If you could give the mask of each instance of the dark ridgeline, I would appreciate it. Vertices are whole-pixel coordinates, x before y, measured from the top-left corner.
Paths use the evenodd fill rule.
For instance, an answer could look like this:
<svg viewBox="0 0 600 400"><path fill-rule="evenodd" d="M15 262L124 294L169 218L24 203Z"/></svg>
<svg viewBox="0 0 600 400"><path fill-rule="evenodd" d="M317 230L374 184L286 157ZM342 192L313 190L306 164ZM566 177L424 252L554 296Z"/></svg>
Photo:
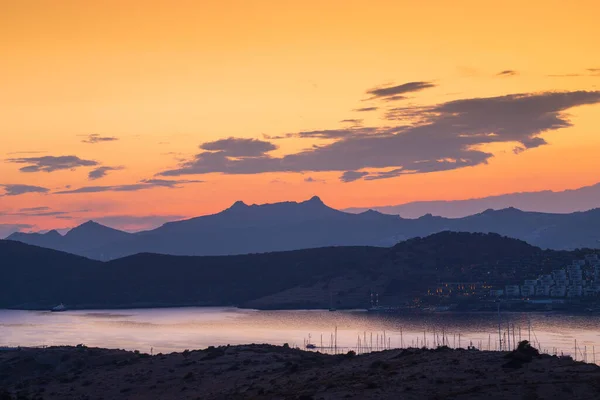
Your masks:
<svg viewBox="0 0 600 400"><path fill-rule="evenodd" d="M264 308L330 308L331 292L335 291L335 306L339 308L366 307L371 289L383 295L400 300L423 295L429 286L441 280L476 280L483 276L489 281L516 280L564 265L582 254L574 252L542 250L521 241L492 234L478 234L443 232L424 238L417 238L402 242L390 248L366 247L334 247L272 253L214 257L170 256L144 253L107 262L100 262L69 254L12 241L0 241L0 308L30 308L47 309L61 302L71 307L87 308L200 305L234 305Z"/></svg>
<svg viewBox="0 0 600 400"><path fill-rule="evenodd" d="M429 214L416 219L403 219L396 215L389 215L370 210L359 214L346 213L326 206L318 197L300 203L288 202L260 205L249 205L239 202L219 213L165 224L157 229L131 234L112 229L93 222L88 222L72 230L63 237L55 231L44 234L18 233L11 235L7 239L68 252L99 260L110 260L144 252L149 252L174 255L229 255L293 250L334 246L372 246L389 247L402 240L424 236L443 231L495 233L523 240L535 246L554 249L595 248L600 244L600 209L568 214L549 214L533 212L524 212L514 208L490 210L463 218L452 219L433 216Z"/></svg>

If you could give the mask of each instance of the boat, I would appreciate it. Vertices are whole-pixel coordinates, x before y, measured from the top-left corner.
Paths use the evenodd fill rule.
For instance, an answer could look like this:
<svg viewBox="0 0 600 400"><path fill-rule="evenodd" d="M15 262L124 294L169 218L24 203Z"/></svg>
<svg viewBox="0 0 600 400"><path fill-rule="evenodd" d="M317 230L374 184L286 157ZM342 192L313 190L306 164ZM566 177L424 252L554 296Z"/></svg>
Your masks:
<svg viewBox="0 0 600 400"><path fill-rule="evenodd" d="M308 335L308 340L305 344L305 348L308 349L315 349L318 347L315 344L311 343L311 334Z"/></svg>
<svg viewBox="0 0 600 400"><path fill-rule="evenodd" d="M66 311L67 308L66 307L63 303L60 303L60 304L50 309L52 310L49 311L54 312L61 312Z"/></svg>

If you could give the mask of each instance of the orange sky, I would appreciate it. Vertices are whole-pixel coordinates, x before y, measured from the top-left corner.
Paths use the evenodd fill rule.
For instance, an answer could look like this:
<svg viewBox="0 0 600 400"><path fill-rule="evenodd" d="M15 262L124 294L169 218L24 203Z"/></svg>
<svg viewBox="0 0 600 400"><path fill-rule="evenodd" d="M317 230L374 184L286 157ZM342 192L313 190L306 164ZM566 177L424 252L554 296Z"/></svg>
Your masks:
<svg viewBox="0 0 600 400"><path fill-rule="evenodd" d="M519 191L574 188L600 182L600 107L593 94L600 90L600 27L597 23L600 7L598 1L424 1L284 0L158 1L0 0L0 144L0 225L23 224L24 229L68 228L90 218L113 216L112 226L135 229L161 222L147 216L188 217L219 211L239 199L252 203L307 199L315 193L332 207L391 205L415 200L458 199ZM312 163L312 145L327 147L340 139L299 138L299 132L348 128L343 119L362 119L362 126L376 128L418 124L420 106L436 107L454 100L497 97L516 93L537 96L586 90L593 99L566 105L555 114L572 125L547 129L543 123L553 111L542 108L513 121L481 127L476 132L517 131L519 140L501 140L475 147L492 155L473 166L403 175L385 179L340 181L345 170L333 160L356 157L352 171L373 176L382 171L419 169L420 154L452 159L457 150L449 150L433 131L430 139L398 142L398 160L377 168L377 149L367 140L356 154L342 144ZM278 146L266 156L277 159L302 152L309 159L291 168L285 160L273 167L241 175L215 166L209 174L159 175L165 171L176 170L202 152L200 145L229 137L255 139ZM22 172L36 163L27 158L74 156L97 165L67 167L49 172ZM410 83L427 81L432 87L404 93L407 99L392 101L384 97L368 100L367 90ZM145 183L148 187L119 191L153 178L174 181L203 181L172 188ZM465 112L466 129L480 116L495 115L494 102ZM536 147L519 144L531 121L541 130L533 136L546 142ZM389 120L385 113L396 106L414 111L404 120ZM113 187L90 193L56 194L89 186ZM111 167L101 179L90 180L87 174L97 167ZM82 142L92 134L118 139L91 144ZM45 193L22 193L11 184L42 188ZM435 109L428 117L440 124L453 113L440 115ZM377 111L357 112L353 109L378 106ZM289 134L285 139L265 139ZM45 207L37 211L20 210Z"/></svg>

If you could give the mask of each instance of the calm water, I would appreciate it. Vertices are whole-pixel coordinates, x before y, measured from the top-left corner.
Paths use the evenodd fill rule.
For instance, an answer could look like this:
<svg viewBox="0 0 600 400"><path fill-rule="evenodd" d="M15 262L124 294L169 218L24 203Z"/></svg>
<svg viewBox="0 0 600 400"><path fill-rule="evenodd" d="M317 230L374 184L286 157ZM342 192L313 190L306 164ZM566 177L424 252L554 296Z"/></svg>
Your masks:
<svg viewBox="0 0 600 400"><path fill-rule="evenodd" d="M331 336L337 326L338 347L356 348L359 336L370 345L372 333L373 348L385 330L386 341L393 347L422 345L424 335L429 346L433 345L435 331L441 342L442 329L446 334L447 341L451 347L460 345L465 348L471 341L476 347L496 349L498 340L498 318L496 314L441 313L422 316L375 315L360 311L261 311L230 308L172 308L162 309L71 311L58 313L27 311L0 310L0 346L75 345L81 343L90 346L127 349L158 353L200 348L212 345L259 343L281 344L286 343L302 347L309 334L316 346L329 346ZM511 329L511 340L516 339L529 339L529 317L531 321L531 339L547 351L573 355L575 339L579 348L578 359L594 360L593 349L600 364L600 315L573 316L537 313L528 314L502 313L502 333L507 332L507 324Z"/></svg>

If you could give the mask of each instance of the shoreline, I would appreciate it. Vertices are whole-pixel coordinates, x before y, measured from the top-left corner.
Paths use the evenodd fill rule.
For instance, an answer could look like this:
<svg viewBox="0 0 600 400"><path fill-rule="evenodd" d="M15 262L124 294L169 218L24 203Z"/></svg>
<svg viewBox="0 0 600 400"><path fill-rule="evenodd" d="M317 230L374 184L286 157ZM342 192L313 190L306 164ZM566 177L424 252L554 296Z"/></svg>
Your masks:
<svg viewBox="0 0 600 400"><path fill-rule="evenodd" d="M334 312L353 312L368 313L369 315L392 316L396 315L401 316L452 315L479 314L496 314L497 310L454 310L440 311L420 310L385 312L387 311L370 311L366 308L350 308L346 309L342 308L332 311L327 308L276 308L264 307L260 308L254 307L244 307L233 305L201 305L188 304L184 305L139 305L105 306L67 307L66 311L60 311L55 313L63 313L71 311L91 311L134 310L163 309L188 309L192 308L205 309L227 309L247 311L295 311ZM545 310L526 309L522 310L508 309L501 309L501 314L526 314L530 313L535 314L572 315L596 315L600 312L592 312L585 310L580 310L576 311L569 309ZM0 308L0 311L20 311L53 312L50 308L34 307L28 308Z"/></svg>

